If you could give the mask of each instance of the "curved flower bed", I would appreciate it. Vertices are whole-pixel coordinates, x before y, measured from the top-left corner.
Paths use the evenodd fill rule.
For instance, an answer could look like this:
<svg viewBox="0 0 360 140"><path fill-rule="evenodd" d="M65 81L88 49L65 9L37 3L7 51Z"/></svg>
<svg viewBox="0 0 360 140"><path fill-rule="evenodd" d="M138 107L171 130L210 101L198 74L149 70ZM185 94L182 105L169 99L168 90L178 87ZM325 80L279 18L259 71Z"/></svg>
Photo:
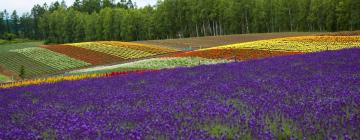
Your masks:
<svg viewBox="0 0 360 140"><path fill-rule="evenodd" d="M348 48L352 48L355 46L360 46L360 36L349 37L351 36L306 36L304 37L295 37L276 39L269 40L265 40L250 42L234 44L205 49L203 50L220 49L253 49L273 51L278 51L299 52L316 52L330 50L336 50Z"/></svg>
<svg viewBox="0 0 360 140"><path fill-rule="evenodd" d="M155 70L134 70L136 71L117 72L106 73L100 74L84 74L65 76L59 76L43 78L32 79L30 80L26 80L15 82L0 84L0 89L4 88L9 88L25 86L33 85L48 84L52 84L63 81L73 81L77 80L95 78L104 77L108 77L122 75L126 75L132 73L138 73L138 74L146 72L152 72Z"/></svg>
<svg viewBox="0 0 360 140"><path fill-rule="evenodd" d="M175 68L178 67L189 67L201 65L215 64L219 63L223 63L230 62L226 60L214 59L208 59L197 57L178 57L176 58L154 58L131 62L123 64L108 66L100 66L92 68L88 68L79 70L77 70L70 73L83 73L101 71L112 71L110 70L118 71L124 69L152 69L150 70L157 69Z"/></svg>
<svg viewBox="0 0 360 140"><path fill-rule="evenodd" d="M253 49L210 49L208 50L202 50L187 52L183 52L175 54L163 56L163 58L174 57L200 57L210 59L218 59L237 60L242 61L247 60L258 59L271 57L280 56L292 55L299 54L304 54L300 52L296 52L276 51L259 50Z"/></svg>

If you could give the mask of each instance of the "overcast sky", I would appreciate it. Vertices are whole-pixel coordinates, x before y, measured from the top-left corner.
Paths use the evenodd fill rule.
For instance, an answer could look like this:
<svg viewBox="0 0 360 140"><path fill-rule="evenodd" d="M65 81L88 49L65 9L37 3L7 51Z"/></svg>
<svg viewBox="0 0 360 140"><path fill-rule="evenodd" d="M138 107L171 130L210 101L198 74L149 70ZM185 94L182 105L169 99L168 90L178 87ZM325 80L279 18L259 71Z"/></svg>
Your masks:
<svg viewBox="0 0 360 140"><path fill-rule="evenodd" d="M18 13L30 12L32 7L36 4L40 4L41 5L46 2L49 6L50 3L57 1L55 0L0 0L0 11L2 11L5 9L8 11L12 11L8 13L10 13L14 10L17 10ZM135 4L139 7L142 7L151 4L151 5L155 5L157 0L132 0L132 1L137 3ZM74 4L72 3L76 0L65 0L65 1L68 6ZM121 0L117 0L115 1L119 1ZM61 0L59 0L60 3Z"/></svg>

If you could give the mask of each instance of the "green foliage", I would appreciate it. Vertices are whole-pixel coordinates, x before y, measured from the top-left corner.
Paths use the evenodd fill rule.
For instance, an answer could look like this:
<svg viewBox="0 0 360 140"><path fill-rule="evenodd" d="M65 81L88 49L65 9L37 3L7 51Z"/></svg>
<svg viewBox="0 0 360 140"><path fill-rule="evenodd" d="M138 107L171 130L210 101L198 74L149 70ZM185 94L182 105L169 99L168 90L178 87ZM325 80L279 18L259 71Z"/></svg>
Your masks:
<svg viewBox="0 0 360 140"><path fill-rule="evenodd" d="M0 84L1 82L5 82L9 81L9 78L6 76L0 74Z"/></svg>
<svg viewBox="0 0 360 140"><path fill-rule="evenodd" d="M217 124L205 128L208 133L212 136L216 137L217 138L222 138L233 139L238 132L239 134L239 129L237 128L232 128L225 125Z"/></svg>
<svg viewBox="0 0 360 140"><path fill-rule="evenodd" d="M4 33L3 37L2 38L8 41L11 41L16 38L16 35L12 33Z"/></svg>
<svg viewBox="0 0 360 140"><path fill-rule="evenodd" d="M19 77L23 79L25 78L25 67L22 65L21 65L19 73Z"/></svg>
<svg viewBox="0 0 360 140"><path fill-rule="evenodd" d="M51 129L49 129L45 130L45 131L41 133L41 138L45 140L56 140L57 138L57 136L55 130Z"/></svg>
<svg viewBox="0 0 360 140"><path fill-rule="evenodd" d="M157 6L149 6L138 8L129 0L116 3L111 0L77 0L70 6L57 2L50 5L35 5L30 14L25 14L19 18L15 10L10 17L8 12L0 12L0 33L1 35L4 31L14 33L22 37L46 40L47 43L60 43L102 40L122 40L126 41L177 38L200 36L212 36L229 34L250 33L264 32L325 31L353 30L360 29L360 0L168 0L158 1Z"/></svg>
<svg viewBox="0 0 360 140"><path fill-rule="evenodd" d="M303 138L303 134L300 129L298 129L292 121L281 117L280 116L276 116L271 119L269 118L265 118L266 123L269 130L280 140L286 139L290 139L292 137L298 139L299 139Z"/></svg>
<svg viewBox="0 0 360 140"><path fill-rule="evenodd" d="M29 42L29 43L33 42L37 42L36 41L28 39L14 38L16 39L10 40L12 41L4 40L0 39L0 45L5 45L14 44L25 43Z"/></svg>

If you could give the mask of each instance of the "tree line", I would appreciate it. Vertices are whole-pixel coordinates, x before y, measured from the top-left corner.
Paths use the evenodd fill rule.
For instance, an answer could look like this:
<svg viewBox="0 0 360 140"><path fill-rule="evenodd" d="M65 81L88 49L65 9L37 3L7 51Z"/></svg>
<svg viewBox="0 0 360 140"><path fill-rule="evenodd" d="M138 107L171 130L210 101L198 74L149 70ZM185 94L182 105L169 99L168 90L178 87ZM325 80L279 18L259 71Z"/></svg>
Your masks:
<svg viewBox="0 0 360 140"><path fill-rule="evenodd" d="M101 40L120 40L125 41L178 38L188 37L213 36L231 34L305 31L306 32L355 30L360 29L360 0L159 0L155 6L138 7L130 0L76 0L72 5L67 6L64 1L60 2L55 2L49 5L35 5L32 9L30 13L24 13L20 18L15 10L10 14L5 10L0 13L0 34L7 32L13 33L21 37L34 39L45 40L49 43L62 43Z"/></svg>

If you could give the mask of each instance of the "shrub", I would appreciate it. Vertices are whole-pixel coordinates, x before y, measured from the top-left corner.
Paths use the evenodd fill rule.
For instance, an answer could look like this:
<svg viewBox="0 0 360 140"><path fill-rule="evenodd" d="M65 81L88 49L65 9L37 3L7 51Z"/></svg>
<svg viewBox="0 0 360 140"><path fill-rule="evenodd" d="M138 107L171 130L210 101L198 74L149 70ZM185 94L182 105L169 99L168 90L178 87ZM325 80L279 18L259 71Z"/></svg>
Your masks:
<svg viewBox="0 0 360 140"><path fill-rule="evenodd" d="M4 39L10 41L11 41L16 38L16 35L12 33L4 33L3 38Z"/></svg>

